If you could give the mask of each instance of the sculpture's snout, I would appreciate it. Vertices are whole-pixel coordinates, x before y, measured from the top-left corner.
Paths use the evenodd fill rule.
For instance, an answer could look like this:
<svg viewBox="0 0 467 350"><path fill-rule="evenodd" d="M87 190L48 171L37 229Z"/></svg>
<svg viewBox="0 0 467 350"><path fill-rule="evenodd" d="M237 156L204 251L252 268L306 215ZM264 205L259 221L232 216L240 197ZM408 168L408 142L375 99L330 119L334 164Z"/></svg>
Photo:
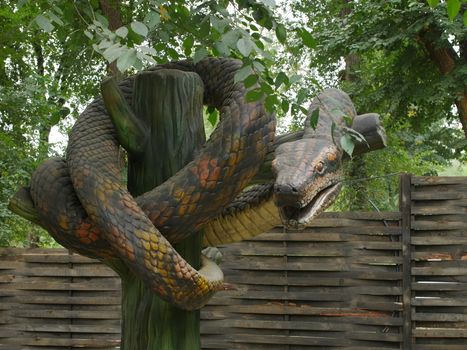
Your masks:
<svg viewBox="0 0 467 350"><path fill-rule="evenodd" d="M288 206L300 208L299 191L297 187L290 184L279 184L275 183L274 188L275 202L278 207Z"/></svg>

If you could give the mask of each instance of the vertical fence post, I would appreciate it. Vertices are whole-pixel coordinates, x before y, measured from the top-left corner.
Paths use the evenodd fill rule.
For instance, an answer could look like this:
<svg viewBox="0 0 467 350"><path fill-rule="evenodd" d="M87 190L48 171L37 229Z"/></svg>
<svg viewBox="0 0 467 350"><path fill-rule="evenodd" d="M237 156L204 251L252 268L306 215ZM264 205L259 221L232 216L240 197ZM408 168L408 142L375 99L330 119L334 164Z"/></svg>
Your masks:
<svg viewBox="0 0 467 350"><path fill-rule="evenodd" d="M412 336L411 303L412 293L411 284L412 280L411 275L411 198L411 174L401 174L400 178L399 203L399 209L401 213L402 248L403 264L403 268L402 287L403 295L402 299L403 303L403 333L402 350L412 350Z"/></svg>

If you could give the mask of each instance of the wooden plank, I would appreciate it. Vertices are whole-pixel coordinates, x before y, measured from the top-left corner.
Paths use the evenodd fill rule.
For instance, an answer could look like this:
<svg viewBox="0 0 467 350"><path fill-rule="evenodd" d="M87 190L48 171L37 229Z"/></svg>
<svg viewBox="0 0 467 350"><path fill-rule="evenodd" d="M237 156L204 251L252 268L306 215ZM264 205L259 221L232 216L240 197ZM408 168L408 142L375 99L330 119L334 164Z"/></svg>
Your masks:
<svg viewBox="0 0 467 350"><path fill-rule="evenodd" d="M456 214L467 214L467 207L463 206L456 206L452 205L448 206L444 205L442 206L436 205L438 206L433 206L414 205L412 208L412 214L416 215L431 216L443 215Z"/></svg>
<svg viewBox="0 0 467 350"><path fill-rule="evenodd" d="M236 305L228 308L229 312L235 314L247 314L270 315L281 315L286 314L290 315L339 317L348 317L359 318L363 323L363 320L373 319L374 320L379 319L383 324L390 319L385 312L375 311L370 311L362 308L340 307L318 307L306 305L299 305L288 303L269 303L265 304L245 305Z"/></svg>
<svg viewBox="0 0 467 350"><path fill-rule="evenodd" d="M419 220L414 220L412 223L412 229L417 231L428 230L438 230L442 231L451 230L461 230L465 229L467 225L467 221L445 221Z"/></svg>
<svg viewBox="0 0 467 350"><path fill-rule="evenodd" d="M104 265L96 259L92 259L81 255L75 254L23 254L23 261L30 263L42 263L65 264L72 263L77 264L93 264Z"/></svg>
<svg viewBox="0 0 467 350"><path fill-rule="evenodd" d="M113 320L120 320L120 311L106 311L98 310L94 311L90 310L30 310L25 310L12 310L10 314L14 317L42 319L79 319L102 320L110 319Z"/></svg>
<svg viewBox="0 0 467 350"><path fill-rule="evenodd" d="M426 186L435 185L451 185L462 184L467 185L467 177L463 176L413 176L412 179L412 184L416 186L420 186L422 185Z"/></svg>
<svg viewBox="0 0 467 350"><path fill-rule="evenodd" d="M65 324L15 324L10 326L10 329L22 331L26 332L49 333L85 333L92 334L96 333L103 334L120 334L120 325L105 325L99 324L87 325Z"/></svg>
<svg viewBox="0 0 467 350"><path fill-rule="evenodd" d="M59 255L68 254L68 250L67 250L63 248L0 248L0 257L10 257L15 256L16 258L20 258L24 255L29 254L57 254Z"/></svg>
<svg viewBox="0 0 467 350"><path fill-rule="evenodd" d="M416 327L413 331L414 336L418 338L467 338L467 328L462 329L456 328L426 328ZM467 347L467 342L466 345Z"/></svg>
<svg viewBox="0 0 467 350"><path fill-rule="evenodd" d="M417 201L421 201L421 200L425 201L430 200L437 201L452 200L457 200L466 199L467 195L465 192L453 189L448 191L442 191L418 192L416 191L411 193L412 200Z"/></svg>
<svg viewBox="0 0 467 350"><path fill-rule="evenodd" d="M451 313L430 313L419 311L412 311L412 319L416 321L433 322L467 322L467 314Z"/></svg>
<svg viewBox="0 0 467 350"><path fill-rule="evenodd" d="M441 345L439 344L418 344L414 345L414 350L465 350L467 345L463 344L446 344L446 343Z"/></svg>
<svg viewBox="0 0 467 350"><path fill-rule="evenodd" d="M467 299L444 298L436 298L432 297L434 298L412 298L412 304L415 306L430 306L451 307L460 307L467 306Z"/></svg>
<svg viewBox="0 0 467 350"><path fill-rule="evenodd" d="M412 252L412 260L419 261L430 261L434 262L439 261L448 261L459 260L467 258L467 253L462 252L456 247L447 247L452 249L446 249L446 246L441 249L437 249L433 251L422 251Z"/></svg>
<svg viewBox="0 0 467 350"><path fill-rule="evenodd" d="M312 301L342 301L349 300L353 296L348 293L343 292L339 293L322 293L304 292L300 292L268 291L248 291L247 293L232 297L235 299L252 300L279 300Z"/></svg>
<svg viewBox="0 0 467 350"><path fill-rule="evenodd" d="M241 333L234 336L229 336L229 343L236 343L249 344L248 349L254 348L254 344L269 344L274 345L278 344L289 345L324 346L344 346L350 343L350 340L342 338L319 337L307 336L295 336L291 337L286 335L260 335L244 333Z"/></svg>
<svg viewBox="0 0 467 350"><path fill-rule="evenodd" d="M412 283L412 289L418 291L466 291L467 289L467 283L449 282L443 282L439 281L441 282L416 282Z"/></svg>
<svg viewBox="0 0 467 350"><path fill-rule="evenodd" d="M426 245L430 246L435 245L441 246L446 245L467 245L467 236L447 235L442 236L413 236L411 240L412 245Z"/></svg>
<svg viewBox="0 0 467 350"><path fill-rule="evenodd" d="M18 282L13 284L14 288L18 290L31 291L41 291L39 290L48 291L116 291L120 291L121 283L119 278L101 278L90 281L82 282L50 282L44 283L39 280L28 282Z"/></svg>
<svg viewBox="0 0 467 350"><path fill-rule="evenodd" d="M32 295L25 299L21 298L13 301L20 302L26 304L43 304L60 305L58 304L67 305L120 305L121 299L120 297L107 297L109 296L101 297L91 296L87 297L63 296L57 296L53 295L49 296L38 296Z"/></svg>
<svg viewBox="0 0 467 350"><path fill-rule="evenodd" d="M28 338L18 339L19 342L24 346L49 347L64 347L87 348L94 348L105 349L103 348L114 349L120 344L120 340L89 339L69 338L60 338L40 337L36 337L32 338Z"/></svg>
<svg viewBox="0 0 467 350"><path fill-rule="evenodd" d="M116 277L117 275L114 271L103 265L88 268L83 266L78 266L71 269L67 267L41 267L36 269L32 269L28 267L22 267L15 270L15 275L38 277L42 276L44 277L48 276L53 277Z"/></svg>
<svg viewBox="0 0 467 350"><path fill-rule="evenodd" d="M412 267L411 271L413 276L444 276L442 277L449 276L462 276L467 275L467 267L454 267L438 266L434 266L422 267Z"/></svg>

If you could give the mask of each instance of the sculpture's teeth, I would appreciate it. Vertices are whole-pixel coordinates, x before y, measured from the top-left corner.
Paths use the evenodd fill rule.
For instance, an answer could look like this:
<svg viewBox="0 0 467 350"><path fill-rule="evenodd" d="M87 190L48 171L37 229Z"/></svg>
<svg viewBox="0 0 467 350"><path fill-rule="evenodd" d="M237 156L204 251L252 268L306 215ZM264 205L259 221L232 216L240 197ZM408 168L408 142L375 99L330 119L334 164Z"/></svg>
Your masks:
<svg viewBox="0 0 467 350"><path fill-rule="evenodd" d="M319 192L305 205L300 208L297 208L289 206L281 207L280 211L285 227L291 229L303 229L314 218L329 206L334 200L340 192L341 183L337 183L329 186Z"/></svg>

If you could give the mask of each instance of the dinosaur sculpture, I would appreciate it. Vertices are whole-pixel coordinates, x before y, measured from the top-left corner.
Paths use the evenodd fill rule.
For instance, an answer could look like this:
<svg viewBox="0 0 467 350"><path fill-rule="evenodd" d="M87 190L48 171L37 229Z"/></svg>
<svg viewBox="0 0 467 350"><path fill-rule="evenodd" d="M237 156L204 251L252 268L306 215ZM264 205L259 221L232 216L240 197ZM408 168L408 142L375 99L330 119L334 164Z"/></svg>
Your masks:
<svg viewBox="0 0 467 350"><path fill-rule="evenodd" d="M111 111L113 107L105 98L93 101L79 118L72 131L66 159L51 159L43 163L32 176L30 187L20 189L10 203L10 209L46 228L57 241L66 247L87 256L99 259L111 264L112 260L121 260L162 298L184 309L190 310L202 307L216 291L223 289L222 272L214 263L205 259L202 269L196 272L170 245L183 240L188 233L204 228L206 245L216 245L242 240L263 232L281 223L290 228L301 228L331 203L339 191L342 174L340 168L344 153L338 141L353 118L353 128L369 135L377 134L376 141L369 144L375 149L384 145L384 136L376 115L357 116L351 101L347 95L337 90L328 90L313 101L311 111L319 109L320 118L316 129L306 127L304 131L273 140L275 122L273 116L267 113L260 102L246 103L245 98L246 90L241 84L233 84L233 78L242 63L234 60L208 58L196 64L185 61L158 66L153 69L169 68L196 72L203 80L205 87L205 103L220 109L221 121L202 152L179 172L160 186L134 199L120 182L117 161L119 142ZM131 108L131 95L134 76L119 84L123 97L114 103L123 108ZM270 159L275 149L275 157L271 165L267 162L261 174L268 182L245 189L254 179L265 159ZM271 176L270 167L276 176Z"/></svg>

